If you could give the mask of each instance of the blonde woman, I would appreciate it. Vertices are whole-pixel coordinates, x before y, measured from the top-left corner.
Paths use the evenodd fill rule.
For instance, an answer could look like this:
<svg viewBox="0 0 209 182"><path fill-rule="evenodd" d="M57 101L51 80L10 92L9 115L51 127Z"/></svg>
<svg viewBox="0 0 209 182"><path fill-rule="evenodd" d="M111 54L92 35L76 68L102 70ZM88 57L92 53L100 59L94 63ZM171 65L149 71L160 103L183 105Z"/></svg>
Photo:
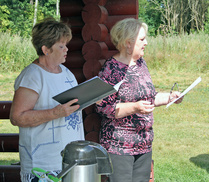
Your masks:
<svg viewBox="0 0 209 182"><path fill-rule="evenodd" d="M65 104L61 105L59 103L52 99L52 97L78 84L73 74L66 67L61 64L66 61L67 51L68 53L67 43L71 40L72 36L70 28L66 24L50 19L46 19L34 26L32 32L32 42L39 57L23 70L17 78L14 85L15 91L14 97L12 105L10 118L12 124L19 127L19 149L21 168L21 182L35 182L39 180L31 172L32 168L36 167L57 173L61 172L62 166L62 158L60 153L69 142L77 140L84 140L84 134L82 116L81 110L80 112L74 112L80 107L77 105L72 106L72 104L78 101L75 99Z"/></svg>
<svg viewBox="0 0 209 182"><path fill-rule="evenodd" d="M168 104L173 99L179 97L180 93L179 92L167 93L157 93L152 82L145 60L143 58L145 48L147 44L146 36L147 30L147 25L135 19L129 18L117 22L112 28L110 34L113 43L119 52L115 55L106 61L98 76L108 83L114 85L122 80L124 80L118 92L109 96L96 105L97 112L102 116L102 119L100 137L100 143L109 153L111 157L113 165L113 173L110 177L110 182L149 182L150 177L152 154L152 143L154 135L153 130L153 111L155 107ZM182 99L179 99L177 103L181 103Z"/></svg>

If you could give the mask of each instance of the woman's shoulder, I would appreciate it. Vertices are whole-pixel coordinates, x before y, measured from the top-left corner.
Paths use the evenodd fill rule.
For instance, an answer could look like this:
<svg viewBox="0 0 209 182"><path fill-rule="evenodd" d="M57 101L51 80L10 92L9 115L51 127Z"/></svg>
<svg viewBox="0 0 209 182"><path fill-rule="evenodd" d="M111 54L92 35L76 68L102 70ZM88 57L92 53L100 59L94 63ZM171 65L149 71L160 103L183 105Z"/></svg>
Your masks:
<svg viewBox="0 0 209 182"><path fill-rule="evenodd" d="M40 69L38 69L38 65L37 65L33 63L31 63L31 64L24 68L21 72L18 77L27 76L32 76L33 75L34 76L40 72Z"/></svg>

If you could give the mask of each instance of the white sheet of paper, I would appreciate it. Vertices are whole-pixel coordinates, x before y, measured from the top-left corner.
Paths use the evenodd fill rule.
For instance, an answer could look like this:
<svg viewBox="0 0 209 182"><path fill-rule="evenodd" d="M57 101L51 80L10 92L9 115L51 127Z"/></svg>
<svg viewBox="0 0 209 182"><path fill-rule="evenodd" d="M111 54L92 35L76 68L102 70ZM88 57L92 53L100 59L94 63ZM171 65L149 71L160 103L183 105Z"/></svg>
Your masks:
<svg viewBox="0 0 209 182"><path fill-rule="evenodd" d="M168 104L167 104L166 108L167 108L179 99L187 93L192 89L198 84L201 82L201 77L200 77L196 79L185 91L181 93L180 97L174 100Z"/></svg>
<svg viewBox="0 0 209 182"><path fill-rule="evenodd" d="M119 88L124 81L125 80L122 80L115 85L114 86L115 90L117 90L118 92Z"/></svg>

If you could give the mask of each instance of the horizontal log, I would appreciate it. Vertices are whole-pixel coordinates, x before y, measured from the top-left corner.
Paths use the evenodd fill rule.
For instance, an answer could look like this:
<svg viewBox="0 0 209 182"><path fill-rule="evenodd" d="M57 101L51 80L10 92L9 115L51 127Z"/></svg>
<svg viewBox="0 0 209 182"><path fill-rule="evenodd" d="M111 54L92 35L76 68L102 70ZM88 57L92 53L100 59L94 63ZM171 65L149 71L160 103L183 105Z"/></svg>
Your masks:
<svg viewBox="0 0 209 182"><path fill-rule="evenodd" d="M118 53L118 50L109 50L106 55L105 59L108 59L114 55Z"/></svg>
<svg viewBox="0 0 209 182"><path fill-rule="evenodd" d="M20 177L20 165L0 165L0 181L3 182L21 182Z"/></svg>
<svg viewBox="0 0 209 182"><path fill-rule="evenodd" d="M83 73L83 70L82 69L74 68L75 69L71 69L69 70L73 73L76 78L78 83L82 83L82 82L86 81L86 79Z"/></svg>
<svg viewBox="0 0 209 182"><path fill-rule="evenodd" d="M0 119L9 119L10 109L11 107L12 101L0 101Z"/></svg>
<svg viewBox="0 0 209 182"><path fill-rule="evenodd" d="M108 14L107 9L102 6L92 3L86 5L85 6L82 11L82 18L85 24L86 23L97 23L101 24L104 23L104 22L107 18Z"/></svg>
<svg viewBox="0 0 209 182"><path fill-rule="evenodd" d="M108 13L110 16L113 15L138 15L139 9L138 0L110 0L106 2L105 7L107 9Z"/></svg>
<svg viewBox="0 0 209 182"><path fill-rule="evenodd" d="M99 115L100 114L94 113L92 113L88 115L84 120L84 127L86 132L88 133L92 131L100 131L101 123L101 119Z"/></svg>
<svg viewBox="0 0 209 182"><path fill-rule="evenodd" d="M104 41L106 45L107 45L109 50L116 50L116 48L113 44L111 40L111 37L109 33L108 33Z"/></svg>
<svg viewBox="0 0 209 182"><path fill-rule="evenodd" d="M106 44L104 42L90 41L88 42L87 42L83 45L82 49L82 53L83 55L85 60L87 61L92 60L96 60L103 59L107 53L108 52L108 48Z"/></svg>
<svg viewBox="0 0 209 182"><path fill-rule="evenodd" d="M92 3L97 4L101 6L104 6L108 0L83 0L84 4L87 4Z"/></svg>
<svg viewBox="0 0 209 182"><path fill-rule="evenodd" d="M68 43L67 48L68 46L68 51L70 52L77 51L81 50L85 42L83 40L81 35L73 35L72 40Z"/></svg>
<svg viewBox="0 0 209 182"><path fill-rule="evenodd" d="M124 19L127 18L133 18L138 19L138 15L115 15L111 16L108 16L105 22L104 23L110 33L110 31L113 25L119 21Z"/></svg>
<svg viewBox="0 0 209 182"><path fill-rule="evenodd" d="M87 42L91 40L95 40L96 41L101 42L105 41L108 34L108 30L106 26L104 24L90 23L86 23L83 28L82 31L82 37L85 42Z"/></svg>
<svg viewBox="0 0 209 182"><path fill-rule="evenodd" d="M99 143L99 132L97 131L92 131L88 133L87 133L85 137L85 141L86 140L94 142Z"/></svg>
<svg viewBox="0 0 209 182"><path fill-rule="evenodd" d="M73 35L77 34L81 34L82 29L84 25L84 23L81 16L79 15L80 16L68 17L61 17L61 21L65 23L71 28L72 32Z"/></svg>
<svg viewBox="0 0 209 182"><path fill-rule="evenodd" d="M87 42L91 40L97 41L100 42L105 42L105 43L107 46L109 50L116 50L115 46L113 45L111 41L110 34L109 35L108 30L106 26L107 25L102 24L98 24L90 23L92 24L86 23L88 24L85 24L82 30L82 37L85 42Z"/></svg>
<svg viewBox="0 0 209 182"><path fill-rule="evenodd" d="M95 104L94 104L90 106L88 106L88 107L84 109L84 114L87 115L93 113L95 110Z"/></svg>
<svg viewBox="0 0 209 182"><path fill-rule="evenodd" d="M83 8L84 4L82 0L60 0L60 13L61 17L67 17L76 16L80 16L80 14Z"/></svg>
<svg viewBox="0 0 209 182"><path fill-rule="evenodd" d="M18 152L19 150L18 146L19 142L19 134L17 133L0 133L0 152Z"/></svg>
<svg viewBox="0 0 209 182"><path fill-rule="evenodd" d="M67 61L63 64L70 69L73 68L82 68L85 62L85 60L84 59L81 51L75 51L71 52L68 52L66 60Z"/></svg>
<svg viewBox="0 0 209 182"><path fill-rule="evenodd" d="M94 60L94 61L92 60L91 62L89 61L85 63L83 68L83 72L87 80L88 79L89 79L93 77L98 75L99 71L100 71L102 66L98 60Z"/></svg>

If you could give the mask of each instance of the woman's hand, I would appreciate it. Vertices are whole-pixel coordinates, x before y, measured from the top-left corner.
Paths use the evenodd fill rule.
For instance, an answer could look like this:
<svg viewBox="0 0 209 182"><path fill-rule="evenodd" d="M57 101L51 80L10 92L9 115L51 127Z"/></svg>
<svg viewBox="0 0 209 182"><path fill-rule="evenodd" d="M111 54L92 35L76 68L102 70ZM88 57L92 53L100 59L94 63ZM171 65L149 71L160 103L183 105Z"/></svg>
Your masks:
<svg viewBox="0 0 209 182"><path fill-rule="evenodd" d="M136 113L143 114L150 114L152 111L153 113L154 107L155 109L154 105L150 104L152 103L148 101L139 101L135 103L136 105L135 104Z"/></svg>
<svg viewBox="0 0 209 182"><path fill-rule="evenodd" d="M169 102L171 102L176 99L180 97L181 93L177 91L173 92L172 92L169 97ZM183 100L183 96L175 102L174 103L178 104L182 102Z"/></svg>
<svg viewBox="0 0 209 182"><path fill-rule="evenodd" d="M125 117L129 115L138 113L139 114L150 114L154 109L154 105L150 103L152 102L146 101L140 101L136 102L132 102L122 103L118 103L116 106L115 118L120 118Z"/></svg>
<svg viewBox="0 0 209 182"><path fill-rule="evenodd" d="M11 123L16 126L25 127L34 127L46 122L63 117L69 116L71 114L75 111L81 106L77 105L72 105L74 104L79 100L77 99L72 100L65 104L61 105L59 105L51 109L41 110L34 110L34 108L39 96L35 91L22 87L20 87L15 93L12 105L11 107L10 116Z"/></svg>
<svg viewBox="0 0 209 182"><path fill-rule="evenodd" d="M54 113L57 117L58 118L62 117L66 117L73 113L75 111L81 106L77 105L74 105L78 100L79 99L74 99L70 101L65 104L60 105L62 104L60 104L54 108Z"/></svg>

